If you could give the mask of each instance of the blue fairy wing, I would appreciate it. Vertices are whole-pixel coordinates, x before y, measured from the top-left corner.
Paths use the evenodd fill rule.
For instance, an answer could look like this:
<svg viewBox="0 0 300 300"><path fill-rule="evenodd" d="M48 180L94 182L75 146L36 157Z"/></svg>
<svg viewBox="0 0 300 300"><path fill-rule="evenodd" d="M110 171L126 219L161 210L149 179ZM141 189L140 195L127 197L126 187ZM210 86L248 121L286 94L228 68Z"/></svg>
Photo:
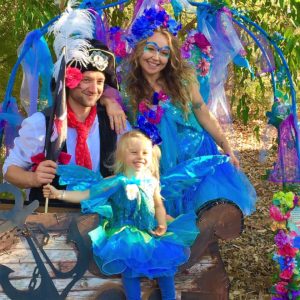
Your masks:
<svg viewBox="0 0 300 300"><path fill-rule="evenodd" d="M96 173L84 167L79 166L75 165L59 165L57 169L57 173L60 177L58 182L62 185L67 185L69 190L83 190L90 189L91 186L97 183L103 178L100 173Z"/></svg>
<svg viewBox="0 0 300 300"><path fill-rule="evenodd" d="M206 176L214 172L214 166L225 163L229 161L229 157L222 155L209 155L205 156L201 156L185 161L170 169L161 178L161 193L164 198L168 201L172 201L173 198L178 199L178 195L188 188L191 188L197 184Z"/></svg>
<svg viewBox="0 0 300 300"><path fill-rule="evenodd" d="M108 198L119 190L124 184L126 180L123 175L117 175L109 178L101 179L98 183L91 186L90 191L90 195L89 199L81 201L81 209L83 213L97 213L106 217L112 217L112 211L111 207L107 202Z"/></svg>

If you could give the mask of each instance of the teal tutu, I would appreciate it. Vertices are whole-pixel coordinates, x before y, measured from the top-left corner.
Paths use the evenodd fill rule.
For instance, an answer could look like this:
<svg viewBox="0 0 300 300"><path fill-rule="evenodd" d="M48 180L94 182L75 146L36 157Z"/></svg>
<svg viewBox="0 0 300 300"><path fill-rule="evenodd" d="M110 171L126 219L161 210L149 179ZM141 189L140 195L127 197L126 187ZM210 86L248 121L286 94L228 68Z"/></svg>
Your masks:
<svg viewBox="0 0 300 300"><path fill-rule="evenodd" d="M144 276L150 278L175 275L178 267L187 261L189 257L190 251L188 247L193 243L199 232L196 226L196 215L190 211L190 213L182 215L173 220L169 225L166 234L160 237L151 236L148 232L139 230L136 226L126 225L120 228L107 229L105 223L89 233L93 243L93 252L95 260L102 273L106 275L123 274L127 277L140 277Z"/></svg>

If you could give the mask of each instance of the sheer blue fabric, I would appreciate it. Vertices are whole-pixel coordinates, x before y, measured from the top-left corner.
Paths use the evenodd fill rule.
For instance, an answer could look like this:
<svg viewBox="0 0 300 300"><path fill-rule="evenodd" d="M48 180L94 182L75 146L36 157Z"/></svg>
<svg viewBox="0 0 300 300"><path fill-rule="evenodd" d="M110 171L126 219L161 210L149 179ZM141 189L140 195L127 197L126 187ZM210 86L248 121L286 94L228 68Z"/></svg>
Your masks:
<svg viewBox="0 0 300 300"><path fill-rule="evenodd" d="M211 155L220 155L216 145L211 136L201 127L193 113L189 113L188 118L184 117L183 112L169 101L162 103L164 111L161 121L158 126L163 141L161 147L162 152L161 167L162 176L180 163L182 169L185 164L189 164L189 160L196 157ZM170 214L176 216L187 211L192 210L196 211L209 201L223 198L236 204L246 216L255 210L256 193L253 187L245 175L241 171L236 169L231 163L226 162L215 166L212 173L202 177L196 187L194 186L185 190L181 197L179 196L172 206L167 207Z"/></svg>

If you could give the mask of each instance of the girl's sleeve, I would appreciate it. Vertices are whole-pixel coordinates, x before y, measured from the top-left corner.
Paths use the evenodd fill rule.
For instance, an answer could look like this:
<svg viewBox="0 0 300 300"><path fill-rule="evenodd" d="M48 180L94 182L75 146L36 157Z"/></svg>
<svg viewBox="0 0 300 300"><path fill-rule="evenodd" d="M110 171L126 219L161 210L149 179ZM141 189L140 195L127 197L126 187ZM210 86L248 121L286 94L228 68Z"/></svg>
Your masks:
<svg viewBox="0 0 300 300"><path fill-rule="evenodd" d="M108 218L112 216L112 212L111 207L107 202L108 198L120 189L125 183L125 177L122 175L118 175L110 178L103 179L98 183L94 185L90 188L90 198L86 200L81 201L81 209L83 213L97 213L104 216Z"/></svg>

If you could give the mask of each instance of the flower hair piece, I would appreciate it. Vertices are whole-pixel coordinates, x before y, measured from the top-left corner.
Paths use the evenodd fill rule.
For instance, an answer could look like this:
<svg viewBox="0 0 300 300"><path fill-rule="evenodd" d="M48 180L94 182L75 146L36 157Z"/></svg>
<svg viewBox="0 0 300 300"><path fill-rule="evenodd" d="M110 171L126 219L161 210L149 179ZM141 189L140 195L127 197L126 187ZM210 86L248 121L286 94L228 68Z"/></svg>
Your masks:
<svg viewBox="0 0 300 300"><path fill-rule="evenodd" d="M152 7L144 10L143 14L134 21L132 25L130 35L126 38L130 45L133 47L140 41L148 38L153 35L154 31L160 28L164 28L168 30L172 35L176 36L179 30L181 29L182 25L175 20L170 17L165 10L161 7L157 8L156 7Z"/></svg>

